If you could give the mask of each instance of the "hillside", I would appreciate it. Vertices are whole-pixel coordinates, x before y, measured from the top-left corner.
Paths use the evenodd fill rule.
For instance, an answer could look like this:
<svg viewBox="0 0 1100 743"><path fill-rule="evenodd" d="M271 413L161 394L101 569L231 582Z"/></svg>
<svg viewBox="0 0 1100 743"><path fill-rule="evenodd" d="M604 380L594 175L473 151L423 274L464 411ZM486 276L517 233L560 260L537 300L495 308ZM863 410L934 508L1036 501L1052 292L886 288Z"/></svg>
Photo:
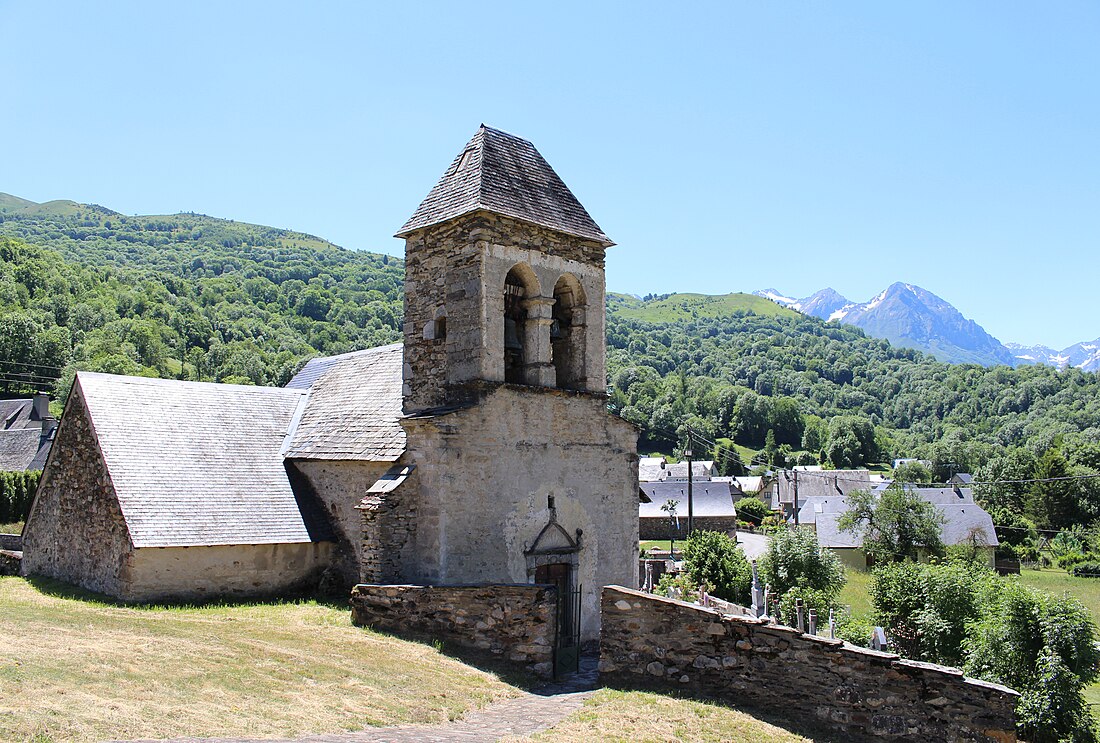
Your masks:
<svg viewBox="0 0 1100 743"><path fill-rule="evenodd" d="M63 202L36 204L6 195L0 201L0 305L5 333L0 333L0 391L15 393L46 385L58 375L71 375L73 368L122 373L263 384L283 384L305 358L389 343L399 337L404 263L390 256L346 250L312 235L191 214L126 217L104 207Z"/></svg>
<svg viewBox="0 0 1100 743"><path fill-rule="evenodd" d="M643 301L631 295L608 293L608 310L620 317L650 322L671 322L701 318L712 318L733 316L738 313L753 313L759 316L795 317L796 313L758 296L740 293L721 295L709 295L689 293L676 293Z"/></svg>

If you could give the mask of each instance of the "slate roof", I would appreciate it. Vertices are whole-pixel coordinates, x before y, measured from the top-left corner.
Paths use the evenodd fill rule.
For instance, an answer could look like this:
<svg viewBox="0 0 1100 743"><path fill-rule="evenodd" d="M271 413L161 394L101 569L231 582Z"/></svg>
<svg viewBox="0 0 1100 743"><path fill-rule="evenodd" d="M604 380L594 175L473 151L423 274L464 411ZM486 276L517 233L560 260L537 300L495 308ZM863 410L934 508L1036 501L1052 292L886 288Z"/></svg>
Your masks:
<svg viewBox="0 0 1100 743"><path fill-rule="evenodd" d="M515 135L482 125L396 236L402 237L416 230L441 223L478 210L485 210L518 219L598 243L607 248L613 244L531 142Z"/></svg>
<svg viewBox="0 0 1100 743"><path fill-rule="evenodd" d="M41 469L41 465L34 467L35 462L39 457L42 440L40 429L16 429L0 431L0 471L20 471L34 469ZM48 445L43 448L48 452Z"/></svg>
<svg viewBox="0 0 1100 743"><path fill-rule="evenodd" d="M77 382L84 399L134 547L160 547L292 543L300 543L332 539L328 525L311 518L311 506L299 507L284 466L282 450L304 394L301 390L192 382L78 372Z"/></svg>
<svg viewBox="0 0 1100 743"><path fill-rule="evenodd" d="M667 475L666 462L663 457L640 457L639 462L639 482L655 482L664 479Z"/></svg>
<svg viewBox="0 0 1100 743"><path fill-rule="evenodd" d="M692 496L693 517L732 517L736 515L729 483L723 482L704 481L694 484ZM678 500L677 516L682 519L687 519L688 508L686 480L679 482L649 482L640 484L641 489L650 499L650 503L639 503L639 515L643 518L668 518L668 513L660 509L668 500Z"/></svg>
<svg viewBox="0 0 1100 743"><path fill-rule="evenodd" d="M286 451L287 458L304 459L395 461L404 453L406 445L405 434L398 421L402 414L402 382L403 346L399 343L372 349L314 360L291 383L303 384L312 377L307 404Z"/></svg>
<svg viewBox="0 0 1100 743"><path fill-rule="evenodd" d="M873 478L868 470L839 470L807 471L799 470L797 475L798 493L800 504L805 498L816 497L844 496L856 490L871 490L878 480ZM784 472L777 477L778 497L780 503L793 503L794 475Z"/></svg>

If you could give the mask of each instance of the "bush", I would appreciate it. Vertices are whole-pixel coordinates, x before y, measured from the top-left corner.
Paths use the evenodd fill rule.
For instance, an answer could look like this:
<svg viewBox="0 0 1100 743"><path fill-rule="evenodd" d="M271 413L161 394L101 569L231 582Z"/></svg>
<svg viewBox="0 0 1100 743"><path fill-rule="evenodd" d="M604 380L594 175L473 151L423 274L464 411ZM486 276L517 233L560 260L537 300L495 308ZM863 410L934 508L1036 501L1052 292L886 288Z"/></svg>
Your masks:
<svg viewBox="0 0 1100 743"><path fill-rule="evenodd" d="M870 647L872 634L874 626L864 619L852 616L846 612L842 612L836 623L836 637L859 647Z"/></svg>
<svg viewBox="0 0 1100 743"><path fill-rule="evenodd" d="M827 621L828 611L836 606L836 599L845 582L844 569L836 555L830 550L821 548L814 532L808 529L782 530L773 537L761 562L761 576L763 581L771 586L772 594L777 597L779 604L779 617L783 622L793 626L795 600L801 598L808 609L812 608L817 611L820 624Z"/></svg>
<svg viewBox="0 0 1100 743"><path fill-rule="evenodd" d="M745 605L751 600L750 596L752 579L751 568L743 553L734 540L724 533L711 531L695 531L684 541L682 551L685 571L696 584L706 583L713 587L710 592L718 598Z"/></svg>
<svg viewBox="0 0 1100 743"><path fill-rule="evenodd" d="M31 502L41 475L40 471L17 471L13 472L0 472L0 523L10 523L20 521L24 521L29 513Z"/></svg>
<svg viewBox="0 0 1100 743"><path fill-rule="evenodd" d="M764 518L771 514L771 510L759 499L752 497L746 497L739 500L735 503L735 511L739 517L755 524L760 524Z"/></svg>
<svg viewBox="0 0 1100 743"><path fill-rule="evenodd" d="M1070 572L1076 577L1096 578L1100 577L1100 563L1096 562L1089 562L1080 562L1072 566Z"/></svg>

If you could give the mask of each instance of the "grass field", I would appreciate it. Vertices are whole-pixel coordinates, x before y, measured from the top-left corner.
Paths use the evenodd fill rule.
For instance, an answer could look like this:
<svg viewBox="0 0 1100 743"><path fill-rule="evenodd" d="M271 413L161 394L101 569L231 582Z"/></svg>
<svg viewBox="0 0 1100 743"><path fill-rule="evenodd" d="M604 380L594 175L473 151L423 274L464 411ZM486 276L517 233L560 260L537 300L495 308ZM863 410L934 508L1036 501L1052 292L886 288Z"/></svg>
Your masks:
<svg viewBox="0 0 1100 743"><path fill-rule="evenodd" d="M0 524L0 533L11 534L21 534L24 525L22 521L18 522L4 524Z"/></svg>
<svg viewBox="0 0 1100 743"><path fill-rule="evenodd" d="M519 691L489 674L463 664L424 644L403 641L352 626L347 608L314 603L245 604L191 608L126 607L68 596L54 585L36 586L19 577L0 580L0 741L78 741L117 738L196 736L293 736L413 722L445 721Z"/></svg>
<svg viewBox="0 0 1100 743"><path fill-rule="evenodd" d="M792 743L827 739L806 737L734 709L715 704L672 698L660 694L603 689L585 703L585 707L551 729L529 738L505 740L537 741L541 743L572 743L576 741L611 741L625 743L664 743L669 740L690 743L719 743L725 741L751 741L755 743Z"/></svg>

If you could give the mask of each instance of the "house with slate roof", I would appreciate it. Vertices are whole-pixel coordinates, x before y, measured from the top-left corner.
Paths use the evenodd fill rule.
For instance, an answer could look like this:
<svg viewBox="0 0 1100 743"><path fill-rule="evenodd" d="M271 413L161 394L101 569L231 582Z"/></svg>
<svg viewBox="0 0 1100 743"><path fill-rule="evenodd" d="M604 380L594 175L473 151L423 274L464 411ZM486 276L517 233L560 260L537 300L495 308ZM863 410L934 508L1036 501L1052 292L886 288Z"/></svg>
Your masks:
<svg viewBox="0 0 1100 743"><path fill-rule="evenodd" d="M40 392L31 399L12 399L0 400L0 471L11 471L42 470L52 444L57 422L49 413L49 396Z"/></svg>
<svg viewBox="0 0 1100 743"><path fill-rule="evenodd" d="M482 125L399 232L406 244L404 343L310 361L284 390L79 373L24 531L24 569L129 600L279 593L322 579L381 584L554 584L561 596L578 596L580 637L587 641L598 637L600 586L635 582L638 534L637 428L606 410L604 252L613 245L530 141Z"/></svg>
<svg viewBox="0 0 1100 743"><path fill-rule="evenodd" d="M941 538L946 546L967 546L975 548L991 568L995 563L995 550L999 543L991 517L987 512L975 503L971 490L957 485L945 488L921 487L906 485L906 489L932 505L942 519ZM860 535L854 532L841 530L838 525L841 515L848 510L844 495L835 494L811 495L804 500L800 497L799 524L815 529L820 546L831 548L847 566L864 570L869 564ZM872 489L872 493L882 493L890 484L888 480Z"/></svg>

